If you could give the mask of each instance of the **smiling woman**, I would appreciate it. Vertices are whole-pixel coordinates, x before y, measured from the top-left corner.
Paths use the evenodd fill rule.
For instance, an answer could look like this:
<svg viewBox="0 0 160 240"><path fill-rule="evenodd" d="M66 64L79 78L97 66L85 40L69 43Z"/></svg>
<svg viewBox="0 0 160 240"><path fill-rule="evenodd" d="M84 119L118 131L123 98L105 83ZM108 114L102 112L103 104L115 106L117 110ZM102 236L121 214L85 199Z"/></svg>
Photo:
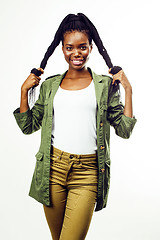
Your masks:
<svg viewBox="0 0 160 240"><path fill-rule="evenodd" d="M29 195L38 201L43 204L45 214L52 236L53 240L84 240L89 228L94 209L98 211L106 207L110 182L110 126L113 126L117 135L124 138L129 138L136 121L132 113L132 87L124 73L120 67L114 67L94 25L84 14L69 14L64 19L60 25L56 33L53 41L49 47L41 63L40 68L31 70L32 72L22 85L21 90L21 102L20 107L14 111L14 115L19 126L24 134L31 134L41 128L41 144L38 153L35 155L37 160ZM43 73L49 58L61 41L64 57L68 64L68 70L63 74L50 77L45 80L41 85L39 97L32 109L29 108L28 99L28 91L32 88L38 86L40 81L40 75ZM92 51L92 40L94 41L109 68L113 78L107 76L95 74L91 69L86 66ZM121 83L125 90L125 106L120 102L119 87L117 80Z"/></svg>
<svg viewBox="0 0 160 240"><path fill-rule="evenodd" d="M92 44L89 43L88 37L86 33L81 32L77 31L73 31L73 32L66 33L64 36L62 49L64 54L65 59L69 65L69 68L67 73L61 84L61 87L65 89L74 90L78 90L84 88L90 84L91 80L91 76L86 67L86 64L89 59L90 54L92 50ZM79 72L77 76L77 70L81 71L81 75L80 77Z"/></svg>
<svg viewBox="0 0 160 240"><path fill-rule="evenodd" d="M92 48L92 44L89 44L88 36L84 33L77 31L72 31L74 32L66 33L64 36L63 45L62 49L66 60L69 64L69 68L72 67L72 63L74 68L74 66L79 66L80 69L84 67L86 64L89 58Z"/></svg>

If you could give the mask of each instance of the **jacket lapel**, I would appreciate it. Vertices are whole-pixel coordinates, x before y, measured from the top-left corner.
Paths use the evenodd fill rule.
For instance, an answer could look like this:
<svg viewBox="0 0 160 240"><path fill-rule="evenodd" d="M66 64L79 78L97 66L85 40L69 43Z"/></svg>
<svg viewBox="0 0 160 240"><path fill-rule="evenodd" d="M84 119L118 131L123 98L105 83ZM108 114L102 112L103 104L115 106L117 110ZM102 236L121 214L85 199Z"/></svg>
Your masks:
<svg viewBox="0 0 160 240"><path fill-rule="evenodd" d="M58 89L58 87L59 87L62 80L66 73L67 72L63 73L65 74L59 75L55 77L54 78L51 84L49 95L49 103L48 101L49 107L48 105L49 109L49 113L51 114L52 117L53 111L53 100L56 93Z"/></svg>
<svg viewBox="0 0 160 240"><path fill-rule="evenodd" d="M102 92L104 87L104 83L102 81L103 77L100 75L95 74L89 67L88 69L90 72L92 76L95 88L96 97L97 103L99 108L101 108L101 104L100 103ZM52 109L53 107L53 99L57 91L60 84L66 73L66 72L61 75L56 76L52 82L52 85L50 91L50 105Z"/></svg>
<svg viewBox="0 0 160 240"><path fill-rule="evenodd" d="M102 81L103 77L100 75L95 74L92 70L90 70L92 75L95 88L96 97L97 103L99 108L101 108L100 99L101 101L102 92L104 88L104 83Z"/></svg>
<svg viewBox="0 0 160 240"><path fill-rule="evenodd" d="M51 91L51 99L52 101L55 95L62 80L64 74L58 76L56 76L52 82Z"/></svg>

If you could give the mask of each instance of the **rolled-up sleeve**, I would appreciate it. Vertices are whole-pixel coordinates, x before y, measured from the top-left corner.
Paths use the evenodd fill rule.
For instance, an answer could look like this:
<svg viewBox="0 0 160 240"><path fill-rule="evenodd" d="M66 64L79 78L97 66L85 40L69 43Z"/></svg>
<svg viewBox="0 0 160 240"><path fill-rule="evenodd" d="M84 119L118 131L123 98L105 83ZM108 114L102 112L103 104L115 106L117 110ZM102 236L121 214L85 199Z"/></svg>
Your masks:
<svg viewBox="0 0 160 240"><path fill-rule="evenodd" d="M111 85L110 88L108 102L107 119L110 123L110 125L114 127L115 131L115 133L119 136L123 138L129 138L131 134L137 120L136 121L135 117L131 118L126 116L123 114L124 110L124 107L121 101L120 100L120 96L119 85L115 86L116 85Z"/></svg>
<svg viewBox="0 0 160 240"><path fill-rule="evenodd" d="M14 116L19 127L25 135L26 134L30 134L40 129L41 125L42 125L42 121L44 112L43 96L42 83L40 90L40 92L39 97L34 106L31 110L30 107L26 112L20 113L20 108L17 108L13 113Z"/></svg>

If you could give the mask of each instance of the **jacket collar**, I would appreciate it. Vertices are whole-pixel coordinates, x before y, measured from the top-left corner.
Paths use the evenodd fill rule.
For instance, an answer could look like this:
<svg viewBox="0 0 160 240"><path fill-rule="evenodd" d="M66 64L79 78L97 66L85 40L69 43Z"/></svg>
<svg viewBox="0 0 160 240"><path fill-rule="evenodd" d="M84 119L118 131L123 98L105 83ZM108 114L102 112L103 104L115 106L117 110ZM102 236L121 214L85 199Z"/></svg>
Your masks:
<svg viewBox="0 0 160 240"><path fill-rule="evenodd" d="M93 80L95 88L96 97L97 103L99 108L101 108L100 99L101 101L102 92L104 88L104 83L102 81L103 77L102 75L98 75L95 73L89 68L88 70L89 70L92 75Z"/></svg>
<svg viewBox="0 0 160 240"><path fill-rule="evenodd" d="M94 83L97 82L101 82L103 78L101 75L98 75L89 68L88 69L88 70L92 76Z"/></svg>

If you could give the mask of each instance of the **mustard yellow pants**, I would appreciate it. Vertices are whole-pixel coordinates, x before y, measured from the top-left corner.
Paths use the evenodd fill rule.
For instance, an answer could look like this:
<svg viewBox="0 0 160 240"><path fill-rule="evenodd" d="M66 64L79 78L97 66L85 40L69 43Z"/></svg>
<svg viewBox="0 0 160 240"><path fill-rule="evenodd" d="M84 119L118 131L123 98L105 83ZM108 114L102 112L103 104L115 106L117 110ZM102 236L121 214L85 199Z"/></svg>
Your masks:
<svg viewBox="0 0 160 240"><path fill-rule="evenodd" d="M51 205L50 207L44 206L43 205L45 214L51 233L53 240L81 240L85 239L87 232L89 228L95 205L97 196L97 159L96 154L82 155L77 155L64 152L56 148L52 147L51 156L50 181Z"/></svg>

